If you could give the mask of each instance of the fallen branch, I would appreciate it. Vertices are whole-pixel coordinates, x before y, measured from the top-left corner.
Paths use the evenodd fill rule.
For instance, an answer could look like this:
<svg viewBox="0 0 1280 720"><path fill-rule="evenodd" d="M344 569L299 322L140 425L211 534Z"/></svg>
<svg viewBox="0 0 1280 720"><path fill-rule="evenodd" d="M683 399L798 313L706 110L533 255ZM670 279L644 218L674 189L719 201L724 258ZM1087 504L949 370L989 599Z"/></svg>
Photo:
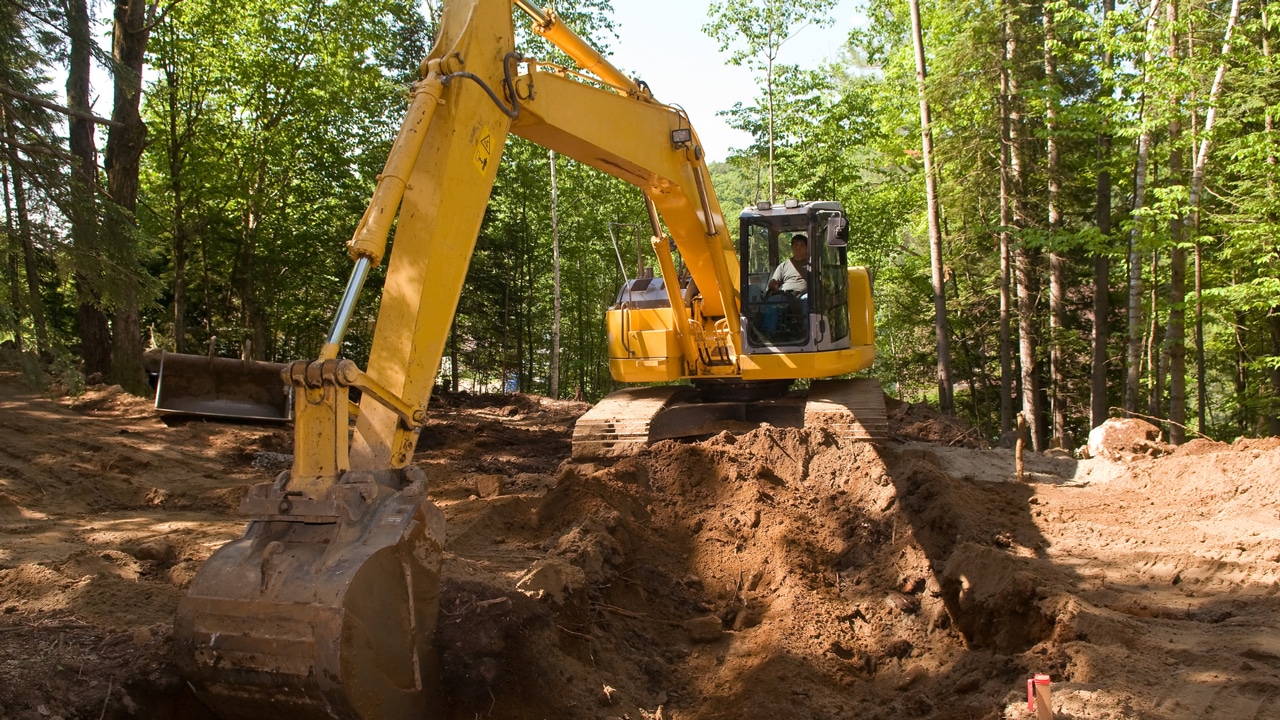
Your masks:
<svg viewBox="0 0 1280 720"><path fill-rule="evenodd" d="M114 688L114 679L110 678L108 686L106 696L104 699L104 703L98 720L104 720L109 704L111 694Z"/></svg>
<svg viewBox="0 0 1280 720"><path fill-rule="evenodd" d="M625 617L657 623L673 627L684 627L684 623L655 618L642 613L638 613L614 606L599 602L590 604L592 608L600 610Z"/></svg>

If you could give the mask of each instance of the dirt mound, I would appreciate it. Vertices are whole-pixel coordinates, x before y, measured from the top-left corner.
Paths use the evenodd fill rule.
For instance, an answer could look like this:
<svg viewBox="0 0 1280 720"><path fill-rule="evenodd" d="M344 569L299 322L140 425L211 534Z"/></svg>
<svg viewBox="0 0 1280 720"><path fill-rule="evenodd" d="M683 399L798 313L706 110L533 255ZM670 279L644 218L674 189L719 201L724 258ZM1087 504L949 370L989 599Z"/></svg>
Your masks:
<svg viewBox="0 0 1280 720"><path fill-rule="evenodd" d="M1234 449L1245 451L1260 451L1265 452L1280 448L1280 438L1271 437L1265 438L1247 438L1243 437L1236 440L1232 445Z"/></svg>
<svg viewBox="0 0 1280 720"><path fill-rule="evenodd" d="M1217 442L1206 438L1196 438L1186 443L1175 448L1174 455L1181 457L1188 457L1201 456L1223 451L1230 448L1229 444Z"/></svg>
<svg viewBox="0 0 1280 720"><path fill-rule="evenodd" d="M1280 442L1255 441L1230 444L1195 441L1156 463L1135 465L1116 486L1141 490L1158 502L1176 503L1189 510L1210 510L1217 513L1230 513L1237 509L1256 508L1262 505L1280 503Z"/></svg>
<svg viewBox="0 0 1280 720"><path fill-rule="evenodd" d="M81 395L64 398L62 402L70 409L79 413L105 415L120 418L140 418L152 416L153 400L129 394L120 385L89 385Z"/></svg>
<svg viewBox="0 0 1280 720"><path fill-rule="evenodd" d="M989 446L978 429L959 417L943 414L928 404L920 403L908 403L887 399L891 436L896 440L904 442L916 441L937 443L941 445L981 449Z"/></svg>
<svg viewBox="0 0 1280 720"><path fill-rule="evenodd" d="M33 512L18 504L17 501L6 493L0 492L0 524L19 523L27 520L40 519L44 519L45 515Z"/></svg>
<svg viewBox="0 0 1280 720"><path fill-rule="evenodd" d="M686 443L665 441L611 465L568 461L573 420L586 406L534 397L496 396L433 405L414 460L429 476L431 497L449 519L437 644L449 718L710 720L714 718L1023 718L1018 698L1028 672L1049 672L1061 711L1079 720L1127 717L1263 716L1280 689L1280 649L1271 630L1280 619L1280 542L1274 515L1280 496L1280 442L1190 443L1170 455L1085 459L1028 457L1028 483L1013 482L1011 451L967 449L960 429L945 442L874 445L841 441L822 430L763 428ZM198 422L168 426L103 390L98 404L76 412L14 386L0 377L0 718L207 718L174 669L167 636L178 595L214 548L241 533L244 521L231 513L246 485L271 478L253 460L293 451L283 430Z"/></svg>
<svg viewBox="0 0 1280 720"><path fill-rule="evenodd" d="M993 587L979 602L936 579L957 547L990 549L991 581L1001 576L1006 550L1042 542L1030 521L1013 533L997 533L991 518L1016 515L1020 500L1015 488L955 482L932 466L860 443L843 443L822 430L766 428L691 444L665 441L612 466L565 462L555 484L530 513L544 552L520 575L524 598L515 598L503 582L465 588L449 604L481 607L490 624L497 607L501 629L478 632L475 656L486 658L457 681L466 689L453 698L460 718L485 709L493 692L495 717L531 718L556 709L560 717L597 717L593 708L617 717L832 717L922 714L938 708L921 696L955 693L949 666L965 657L967 644L1020 653L1048 635L1054 623L1038 606L1044 595ZM990 662L964 659L965 686L1001 694L1022 668L1001 658ZM1001 619L1037 616L1039 624L1020 633L1002 630ZM535 602L542 611L515 610L514 601ZM905 699L901 689L919 684L923 692ZM486 693L475 690L477 677L490 680ZM974 621L952 623L955 613Z"/></svg>
<svg viewBox="0 0 1280 720"><path fill-rule="evenodd" d="M0 587L5 598L4 613L24 615L71 615L80 620L108 630L119 631L143 625L170 623L177 606L178 592L176 588L156 582L139 582L144 570L139 562L128 554L117 551L88 552L81 550L54 568L44 564L26 564L0 571Z"/></svg>
<svg viewBox="0 0 1280 720"><path fill-rule="evenodd" d="M1094 489L1071 478L1106 475L1088 462L1061 459L1035 486L952 474L937 453L842 443L822 431L767 428L691 443L663 442L613 465L565 462L545 494L508 502L487 521L467 520L525 559L499 571L456 557L453 572L476 584L445 590L451 612L477 614L474 643L452 644L454 655L478 658L450 680L455 718L490 711L501 717L765 718L770 717L1022 717L1012 697L1028 671L1053 674L1059 696L1083 718L1128 717L1172 694L1191 704L1200 697L1175 680L1158 690L1099 691L1096 683L1124 683L1113 668L1129 666L1151 678L1160 672L1164 638L1148 622L1212 623L1280 611L1275 602L1250 611L1252 600L1219 601L1210 587L1255 598L1280 572L1264 563L1248 571L1183 555L1144 554L1143 544L1205 541L1179 532L1188 512L1180 499L1163 508L1159 500L1192 487L1231 524L1267 506L1274 459L1266 452L1212 446L1112 470L1114 482ZM1251 488L1224 505L1211 483L1184 480L1213 466ZM1082 576L1073 557L1090 557L1104 547L1141 571L1089 570ZM1280 542L1259 537L1229 557L1280 557ZM1178 655L1188 667L1226 667L1212 639L1198 655ZM474 558L479 537L468 529L450 547ZM1119 591L1093 578L1111 572L1120 581L1151 590ZM1221 702L1245 701L1233 691L1212 696ZM1144 660L1123 652L1141 646Z"/></svg>
<svg viewBox="0 0 1280 720"><path fill-rule="evenodd" d="M553 399L548 397L524 393L473 393L465 391L453 392L437 389L431 395L431 407L438 409L467 410L489 410L504 417L513 417L525 414L545 412L549 410L569 412L581 415L592 406L587 403Z"/></svg>

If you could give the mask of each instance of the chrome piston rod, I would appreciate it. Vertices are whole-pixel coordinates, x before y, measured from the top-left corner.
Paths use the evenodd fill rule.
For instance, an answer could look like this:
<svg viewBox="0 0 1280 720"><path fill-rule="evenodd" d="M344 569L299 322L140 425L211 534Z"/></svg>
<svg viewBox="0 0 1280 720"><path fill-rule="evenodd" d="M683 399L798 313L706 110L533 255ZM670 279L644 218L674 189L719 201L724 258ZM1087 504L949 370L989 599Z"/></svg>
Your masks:
<svg viewBox="0 0 1280 720"><path fill-rule="evenodd" d="M337 357L357 301L370 270L372 261L369 257L361 256L355 262L351 275L320 355L320 359L333 359Z"/></svg>

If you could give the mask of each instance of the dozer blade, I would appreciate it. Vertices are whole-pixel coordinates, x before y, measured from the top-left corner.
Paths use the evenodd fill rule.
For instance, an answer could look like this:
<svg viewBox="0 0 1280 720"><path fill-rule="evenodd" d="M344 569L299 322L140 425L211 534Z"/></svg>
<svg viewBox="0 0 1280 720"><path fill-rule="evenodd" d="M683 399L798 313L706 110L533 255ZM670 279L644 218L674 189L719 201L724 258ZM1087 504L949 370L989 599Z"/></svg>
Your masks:
<svg viewBox="0 0 1280 720"><path fill-rule="evenodd" d="M290 389L281 376L285 364L164 352L161 357L154 407L160 412L271 421L286 421L291 418L292 408Z"/></svg>
<svg viewBox="0 0 1280 720"><path fill-rule="evenodd" d="M424 476L400 491L400 472L381 473L350 473L321 500L309 500L286 493L281 482L255 487L240 508L259 518L250 523L243 537L220 548L201 569L179 606L174 630L176 659L201 700L224 720L367 719L433 718L441 711L432 643L439 601L439 576L444 540L444 515L426 499Z"/></svg>
<svg viewBox="0 0 1280 720"><path fill-rule="evenodd" d="M881 442L888 439L888 422L883 392L875 380L857 379L853 380L817 380L812 383L807 396L790 396L759 400L702 402L694 388L679 386L632 388L610 394L579 419L573 434L573 458L580 460L618 458L636 454L649 444L659 440L711 435L724 430L743 431L766 423L776 427L824 427L840 438Z"/></svg>

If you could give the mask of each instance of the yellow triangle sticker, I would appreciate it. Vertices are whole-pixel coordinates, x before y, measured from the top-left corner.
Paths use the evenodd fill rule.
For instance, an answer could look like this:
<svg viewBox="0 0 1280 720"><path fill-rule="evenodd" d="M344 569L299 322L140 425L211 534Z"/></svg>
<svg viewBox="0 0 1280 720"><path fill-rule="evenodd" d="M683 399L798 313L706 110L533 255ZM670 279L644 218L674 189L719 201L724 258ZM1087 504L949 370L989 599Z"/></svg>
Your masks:
<svg viewBox="0 0 1280 720"><path fill-rule="evenodd" d="M488 127L482 127L478 133L473 156L473 162L482 174L486 173L492 157L492 133Z"/></svg>

